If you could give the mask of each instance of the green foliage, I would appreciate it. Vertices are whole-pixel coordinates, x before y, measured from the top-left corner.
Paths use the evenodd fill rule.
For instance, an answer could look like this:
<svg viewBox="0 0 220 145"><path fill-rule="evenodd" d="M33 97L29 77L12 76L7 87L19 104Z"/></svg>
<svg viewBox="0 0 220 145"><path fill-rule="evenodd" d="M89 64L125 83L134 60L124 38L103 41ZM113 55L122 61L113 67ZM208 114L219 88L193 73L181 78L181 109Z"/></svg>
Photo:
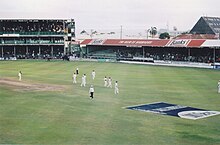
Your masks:
<svg viewBox="0 0 220 145"><path fill-rule="evenodd" d="M23 78L22 82L63 85L67 88L65 91L58 92L22 91L17 91L13 90L9 87L0 84L0 144L73 144L82 145L86 144L115 145L132 145L145 144L156 145L161 144L166 145L177 144L188 145L209 145L220 144L220 115L199 120L190 120L167 116L143 112L127 110L122 107L140 104L156 102L164 102L195 107L204 109L220 111L220 96L217 92L217 82L220 77L219 71L206 69L166 67L112 63L94 62L73 62L53 61L49 62L39 61L0 61L0 78L6 78L17 79L17 74L20 69L23 74ZM113 82L117 80L119 84L120 94L115 96L113 89L103 87L103 80L104 76L112 76ZM73 71L78 67L79 69L78 84L73 85L71 80ZM88 84L85 88L80 86L80 78L84 72L87 76L87 80ZM95 98L91 100L88 93L90 84L93 84L95 88ZM93 68L96 72L96 77L94 81L90 78Z"/></svg>
<svg viewBox="0 0 220 145"><path fill-rule="evenodd" d="M163 32L165 33L161 33L159 37L161 39L170 39L170 36L168 32Z"/></svg>

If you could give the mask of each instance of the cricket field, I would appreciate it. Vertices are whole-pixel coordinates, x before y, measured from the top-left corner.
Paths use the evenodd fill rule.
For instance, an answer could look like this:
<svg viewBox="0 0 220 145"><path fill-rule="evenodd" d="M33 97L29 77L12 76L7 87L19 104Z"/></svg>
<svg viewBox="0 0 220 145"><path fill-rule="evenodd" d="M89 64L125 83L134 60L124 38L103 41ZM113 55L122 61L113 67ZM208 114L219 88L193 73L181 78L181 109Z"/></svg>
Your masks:
<svg viewBox="0 0 220 145"><path fill-rule="evenodd" d="M207 110L220 111L220 94L217 93L217 83L220 78L220 70L191 68L139 65L129 64L98 62L89 62L75 61L71 62L63 61L25 60L17 61L0 61L0 144L57 144L97 145L220 145L220 115L194 120L140 111L127 110L123 107L141 104L147 104L155 102L166 102L174 104L183 105ZM103 80L105 76L112 77L113 88L105 88ZM77 77L77 84L72 84L72 74L78 66L79 74ZM87 87L80 87L81 78L84 73L87 77ZM89 88L92 83L95 90L94 99L89 99ZM114 83L117 79L119 87L119 95L114 95ZM92 70L95 70L96 74L95 80L90 79ZM18 72L22 71L22 81L18 82Z"/></svg>

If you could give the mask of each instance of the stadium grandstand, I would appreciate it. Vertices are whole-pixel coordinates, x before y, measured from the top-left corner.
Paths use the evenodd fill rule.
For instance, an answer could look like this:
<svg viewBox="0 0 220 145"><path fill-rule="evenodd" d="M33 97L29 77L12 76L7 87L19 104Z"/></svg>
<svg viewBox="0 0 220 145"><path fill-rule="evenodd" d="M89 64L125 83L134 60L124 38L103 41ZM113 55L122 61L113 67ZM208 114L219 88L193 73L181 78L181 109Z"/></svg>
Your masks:
<svg viewBox="0 0 220 145"><path fill-rule="evenodd" d="M0 19L0 40L1 58L5 59L16 58L20 59L29 58L35 59L44 58L61 58L66 55L78 50L77 44L75 40L75 23L74 19Z"/></svg>
<svg viewBox="0 0 220 145"><path fill-rule="evenodd" d="M220 18L214 17L201 17L192 29L189 34L184 34L180 35L173 39L137 39L87 39L81 42L81 46L85 57L89 58L102 59L112 59L126 61L141 61L145 62L168 61L174 61L189 62L204 63L211 64L220 62L220 42L219 38L220 24Z"/></svg>
<svg viewBox="0 0 220 145"><path fill-rule="evenodd" d="M0 51L1 49L0 59L8 59L12 58L25 59L31 58L32 59L53 58L58 59L62 58L69 59L72 54L71 59L78 57L97 59L109 59L113 60L153 62L158 61L181 61L188 62L211 63L220 62L220 42L219 38L220 18L214 17L201 17L190 32L190 34L185 34L178 36L174 39L120 39L86 39L81 42L80 47L78 42L75 38L75 23L74 19L4 19L0 20Z"/></svg>
<svg viewBox="0 0 220 145"><path fill-rule="evenodd" d="M86 58L105 59L125 60L130 61L143 61L147 62L162 61L183 61L194 62L209 63L220 62L220 40L192 39L182 39L162 40L148 39L144 40L138 39L87 39L80 43L83 48Z"/></svg>

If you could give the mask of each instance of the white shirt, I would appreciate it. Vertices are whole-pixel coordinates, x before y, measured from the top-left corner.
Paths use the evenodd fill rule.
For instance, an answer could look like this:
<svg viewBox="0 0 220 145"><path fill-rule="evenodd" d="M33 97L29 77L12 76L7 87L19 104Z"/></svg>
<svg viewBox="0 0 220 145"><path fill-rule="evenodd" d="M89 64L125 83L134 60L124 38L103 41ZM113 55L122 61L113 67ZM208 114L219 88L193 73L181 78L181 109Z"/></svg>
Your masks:
<svg viewBox="0 0 220 145"><path fill-rule="evenodd" d="M94 88L92 87L90 87L89 93L94 92Z"/></svg>
<svg viewBox="0 0 220 145"><path fill-rule="evenodd" d="M84 75L84 80L86 83L86 75Z"/></svg>
<svg viewBox="0 0 220 145"><path fill-rule="evenodd" d="M118 88L118 83L115 83L115 88Z"/></svg>
<svg viewBox="0 0 220 145"><path fill-rule="evenodd" d="M22 74L19 72L18 75L20 78Z"/></svg>
<svg viewBox="0 0 220 145"><path fill-rule="evenodd" d="M108 86L112 86L112 80L110 78L108 81Z"/></svg>
<svg viewBox="0 0 220 145"><path fill-rule="evenodd" d="M93 70L92 75L92 77L95 78L95 72Z"/></svg>
<svg viewBox="0 0 220 145"><path fill-rule="evenodd" d="M82 82L85 82L85 76L82 76Z"/></svg>

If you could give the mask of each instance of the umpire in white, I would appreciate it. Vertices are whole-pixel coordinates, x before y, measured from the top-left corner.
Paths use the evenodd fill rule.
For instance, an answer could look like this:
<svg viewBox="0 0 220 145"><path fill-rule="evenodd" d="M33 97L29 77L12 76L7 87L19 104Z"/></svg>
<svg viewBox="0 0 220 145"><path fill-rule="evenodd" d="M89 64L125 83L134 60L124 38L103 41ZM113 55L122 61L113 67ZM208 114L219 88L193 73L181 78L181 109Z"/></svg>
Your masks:
<svg viewBox="0 0 220 145"><path fill-rule="evenodd" d="M90 98L93 99L94 93L94 88L92 84L89 90Z"/></svg>

